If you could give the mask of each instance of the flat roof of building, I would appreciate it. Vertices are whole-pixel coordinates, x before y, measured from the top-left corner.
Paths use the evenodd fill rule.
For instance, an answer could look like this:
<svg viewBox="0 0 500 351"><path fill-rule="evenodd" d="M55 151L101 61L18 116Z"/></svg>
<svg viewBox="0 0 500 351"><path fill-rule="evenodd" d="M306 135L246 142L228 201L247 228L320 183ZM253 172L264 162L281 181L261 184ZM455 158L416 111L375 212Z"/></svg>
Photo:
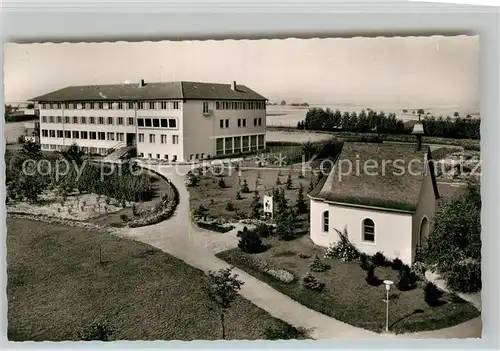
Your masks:
<svg viewBox="0 0 500 351"><path fill-rule="evenodd" d="M234 91L231 84L180 81L178 82L167 82L145 83L141 87L140 83L128 84L96 85L72 86L61 89L34 98L29 101L46 102L83 101L106 101L149 100L197 99L210 100L222 99L227 100L267 100L266 98L244 85L237 84Z"/></svg>

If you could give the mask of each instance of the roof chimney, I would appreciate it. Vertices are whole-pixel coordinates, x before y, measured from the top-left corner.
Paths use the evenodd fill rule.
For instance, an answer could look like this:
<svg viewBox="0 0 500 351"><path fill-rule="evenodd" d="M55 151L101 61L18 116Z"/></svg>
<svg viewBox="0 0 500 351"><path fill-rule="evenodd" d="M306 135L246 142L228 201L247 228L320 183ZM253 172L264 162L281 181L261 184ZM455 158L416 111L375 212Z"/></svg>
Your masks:
<svg viewBox="0 0 500 351"><path fill-rule="evenodd" d="M425 134L424 131L423 125L419 120L414 126L412 133L414 135L416 135L417 141L416 147L416 151L421 151L422 145L422 136Z"/></svg>
<svg viewBox="0 0 500 351"><path fill-rule="evenodd" d="M236 82L237 81L233 81L231 85L231 89L234 91L237 91Z"/></svg>
<svg viewBox="0 0 500 351"><path fill-rule="evenodd" d="M141 79L139 83L139 87L144 87L145 86L145 82L144 79Z"/></svg>

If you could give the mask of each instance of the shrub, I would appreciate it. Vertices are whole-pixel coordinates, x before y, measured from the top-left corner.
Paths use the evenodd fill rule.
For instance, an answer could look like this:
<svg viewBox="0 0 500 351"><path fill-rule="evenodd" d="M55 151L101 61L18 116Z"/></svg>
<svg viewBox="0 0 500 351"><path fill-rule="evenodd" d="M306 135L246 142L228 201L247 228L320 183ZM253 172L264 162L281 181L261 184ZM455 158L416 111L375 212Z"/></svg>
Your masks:
<svg viewBox="0 0 500 351"><path fill-rule="evenodd" d="M398 258L396 258L392 261L391 265L393 270L399 271L401 270L403 266L403 262Z"/></svg>
<svg viewBox="0 0 500 351"><path fill-rule="evenodd" d="M467 262L458 262L452 265L449 271L446 271L443 275L447 283L447 287L455 291L466 293L474 293L480 291L482 287L481 274L481 266L480 262L474 261L469 261Z"/></svg>
<svg viewBox="0 0 500 351"><path fill-rule="evenodd" d="M315 254L309 265L310 270L313 272L323 272L325 271L330 267L326 264L322 263L320 259L317 254Z"/></svg>
<svg viewBox="0 0 500 351"><path fill-rule="evenodd" d="M316 278L310 273L306 273L308 274L304 275L301 281L304 288L308 290L315 291L319 292L323 290L326 284L322 282L318 282Z"/></svg>
<svg viewBox="0 0 500 351"><path fill-rule="evenodd" d="M372 260L375 265L376 266L381 267L386 267L388 262L385 256L379 250L372 258Z"/></svg>
<svg viewBox="0 0 500 351"><path fill-rule="evenodd" d="M265 238L270 236L274 234L274 227L270 225L268 225L264 223L257 223L257 224L254 230L257 235L262 238Z"/></svg>
<svg viewBox="0 0 500 351"><path fill-rule="evenodd" d="M232 212L233 210L234 212L236 208L235 207L233 203L229 202L226 205L226 210Z"/></svg>
<svg viewBox="0 0 500 351"><path fill-rule="evenodd" d="M230 231L235 228L233 227L235 226L229 225L222 225L218 223L214 222L210 222L202 221L201 220L196 222L196 225L201 228L204 229L221 233L225 233Z"/></svg>
<svg viewBox="0 0 500 351"><path fill-rule="evenodd" d="M250 188L249 190L248 184L246 179L244 179L241 191L243 193L250 193Z"/></svg>
<svg viewBox="0 0 500 351"><path fill-rule="evenodd" d="M412 273L422 281L425 281L425 273L427 269L426 265L422 262L414 262L410 269Z"/></svg>
<svg viewBox="0 0 500 351"><path fill-rule="evenodd" d="M364 270L366 271L367 270L371 267L371 263L369 257L369 256L364 253L361 253L360 256L360 267Z"/></svg>
<svg viewBox="0 0 500 351"><path fill-rule="evenodd" d="M135 203L134 205L133 203L132 207L132 211L133 215L137 217L138 215L139 217L139 212Z"/></svg>
<svg viewBox="0 0 500 351"><path fill-rule="evenodd" d="M443 293L434 283L428 282L424 288L424 299L427 304L432 307L435 307L441 305L440 299L443 294Z"/></svg>
<svg viewBox="0 0 500 351"><path fill-rule="evenodd" d="M399 271L399 279L396 285L399 290L402 291L407 291L415 288L416 286L417 279L415 275L411 272L409 268L404 268Z"/></svg>
<svg viewBox="0 0 500 351"><path fill-rule="evenodd" d="M125 223L129 221L129 219L127 215L123 214L121 216L120 214L120 218L124 223L125 221Z"/></svg>
<svg viewBox="0 0 500 351"><path fill-rule="evenodd" d="M305 253L299 253L298 256L303 259L311 258L310 257L310 255Z"/></svg>
<svg viewBox="0 0 500 351"><path fill-rule="evenodd" d="M299 339L303 339L308 338L304 330L298 329L288 324L284 326L280 327L269 327L265 330L264 335L264 339L269 340L282 340Z"/></svg>
<svg viewBox="0 0 500 351"><path fill-rule="evenodd" d="M218 186L221 188L226 188L226 184L225 183L224 178L221 177L218 182Z"/></svg>
<svg viewBox="0 0 500 351"><path fill-rule="evenodd" d="M249 253L258 253L262 252L266 250L266 246L262 242L261 238L253 231L248 230L248 228L244 226L243 231L238 231L237 235L240 239L238 245L239 249L244 252Z"/></svg>
<svg viewBox="0 0 500 351"><path fill-rule="evenodd" d="M292 190L293 184L291 176L291 173L289 173L287 178L286 185L286 189L290 190L291 188Z"/></svg>
<svg viewBox="0 0 500 351"><path fill-rule="evenodd" d="M369 267L367 271L367 275L365 279L368 284L372 286L377 286L381 284L382 284L382 280L378 279L375 274L375 269L376 267L372 265L372 266Z"/></svg>
<svg viewBox="0 0 500 351"><path fill-rule="evenodd" d="M280 179L279 174L278 176L275 184L277 185L281 185L282 183Z"/></svg>
<svg viewBox="0 0 500 351"><path fill-rule="evenodd" d="M325 253L325 258L335 258L340 260L343 262L349 262L355 260L359 258L360 254L357 248L349 241L348 236L347 230L345 228L343 233L336 229L335 230L339 236L340 240L333 244L328 247Z"/></svg>
<svg viewBox="0 0 500 351"><path fill-rule="evenodd" d="M241 192L239 189L236 194L236 200L240 200L244 197L241 196Z"/></svg>
<svg viewBox="0 0 500 351"><path fill-rule="evenodd" d="M24 135L20 135L19 137L18 135L17 142L19 144L24 144L26 140L25 136Z"/></svg>

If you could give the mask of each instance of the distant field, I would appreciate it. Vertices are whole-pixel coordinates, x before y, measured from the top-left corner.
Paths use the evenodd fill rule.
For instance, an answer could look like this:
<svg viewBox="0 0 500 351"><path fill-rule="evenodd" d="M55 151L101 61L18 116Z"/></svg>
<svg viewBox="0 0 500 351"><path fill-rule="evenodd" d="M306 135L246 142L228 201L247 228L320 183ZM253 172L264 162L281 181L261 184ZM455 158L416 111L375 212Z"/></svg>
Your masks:
<svg viewBox="0 0 500 351"><path fill-rule="evenodd" d="M17 141L18 136L24 134L24 124L27 122L25 121L21 122L18 122L4 123L4 135L6 139L6 143L16 143Z"/></svg>
<svg viewBox="0 0 500 351"><path fill-rule="evenodd" d="M413 113L413 109L409 109L405 112L403 112L403 108L399 108L378 106L372 106L368 105L364 106L360 106L349 104L333 104L329 105L312 105L308 107L280 106L266 106L267 114L267 125L272 126L296 126L298 122L303 120L308 110L314 107L326 109L327 108L334 110L338 109L342 112L346 111L359 113L361 110L370 108L376 111L382 111L386 113L395 113L398 118L404 121L418 120L418 116ZM462 117L468 114L475 118L479 118L478 112L472 109L467 109L450 106L452 107L444 107L424 108L425 112L429 112L435 116L448 116L452 117L454 112L458 111Z"/></svg>

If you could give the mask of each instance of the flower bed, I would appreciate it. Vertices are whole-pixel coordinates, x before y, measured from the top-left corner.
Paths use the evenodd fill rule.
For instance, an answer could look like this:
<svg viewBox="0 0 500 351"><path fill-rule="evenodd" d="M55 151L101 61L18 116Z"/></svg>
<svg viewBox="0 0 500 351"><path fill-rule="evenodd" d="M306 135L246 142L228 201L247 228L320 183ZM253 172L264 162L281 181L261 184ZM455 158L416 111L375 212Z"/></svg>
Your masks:
<svg viewBox="0 0 500 351"><path fill-rule="evenodd" d="M156 224L162 221L169 219L173 214L180 200L178 191L176 187L170 182L166 180L168 182L174 196L168 197L165 199L150 213L144 216L131 221L127 223L127 226L131 228L146 226Z"/></svg>
<svg viewBox="0 0 500 351"><path fill-rule="evenodd" d="M234 226L227 224L221 224L214 221L211 222L209 221L198 220L196 223L197 226L203 229L209 230L221 233L225 233L230 231L235 228L234 227Z"/></svg>

